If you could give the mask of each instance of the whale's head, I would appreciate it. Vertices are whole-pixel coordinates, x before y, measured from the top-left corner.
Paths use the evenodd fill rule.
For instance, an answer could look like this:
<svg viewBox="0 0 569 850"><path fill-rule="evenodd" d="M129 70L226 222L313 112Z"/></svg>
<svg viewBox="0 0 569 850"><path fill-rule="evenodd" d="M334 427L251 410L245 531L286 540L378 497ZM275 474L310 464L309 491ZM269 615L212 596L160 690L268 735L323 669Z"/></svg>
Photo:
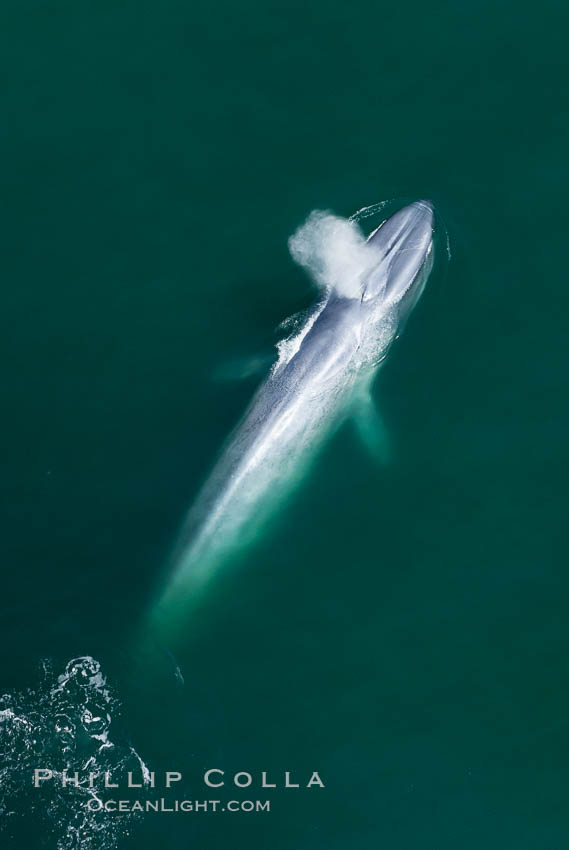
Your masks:
<svg viewBox="0 0 569 850"><path fill-rule="evenodd" d="M433 206L430 201L421 200L404 207L381 224L369 237L367 245L374 253L375 258L367 280L364 285L362 298L363 302L380 301L387 309L396 308L399 323L405 320L419 299L432 266L433 252L434 218Z"/></svg>
<svg viewBox="0 0 569 850"><path fill-rule="evenodd" d="M358 367L373 366L382 360L421 295L433 261L434 216L433 205L428 201L417 201L403 208L387 219L366 239L354 220L347 220L328 213L314 212L288 242L294 259L307 268L327 294L319 307L317 320L313 322L314 333L307 334L304 349L317 344L319 352L331 346L335 354L335 368L340 368L341 350L344 364L351 361ZM321 334L326 328L327 339Z"/></svg>
<svg viewBox="0 0 569 850"><path fill-rule="evenodd" d="M360 276L359 351L358 359L361 364L375 365L384 358L392 342L400 333L408 317L420 298L433 264L434 213L432 204L428 201L418 201L403 208L382 223L368 238L365 248L368 253L364 273Z"/></svg>

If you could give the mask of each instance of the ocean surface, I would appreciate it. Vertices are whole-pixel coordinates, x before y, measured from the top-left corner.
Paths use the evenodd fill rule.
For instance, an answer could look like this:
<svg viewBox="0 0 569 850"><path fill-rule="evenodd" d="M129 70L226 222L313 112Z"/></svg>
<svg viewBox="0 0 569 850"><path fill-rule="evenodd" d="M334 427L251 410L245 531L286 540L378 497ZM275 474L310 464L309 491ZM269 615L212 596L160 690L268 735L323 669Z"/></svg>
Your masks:
<svg viewBox="0 0 569 850"><path fill-rule="evenodd" d="M559 3L340 2L226 3L131 0L4 0L0 16L0 115L2 447L0 674L0 842L17 850L191 850L371 850L557 850L567 845L569 830L569 577L567 573L569 210L568 14ZM290 257L287 240L314 208L345 216L382 199L401 205L417 198L433 199L451 256L435 275L373 386L393 451L387 465L372 460L349 422L330 440L296 494L239 562L218 573L175 647L154 642L146 620L165 577L165 566L187 509L270 365L282 320L314 303L315 286ZM95 752L99 770L110 761L183 772L179 798L271 799L271 813L151 813L140 819L77 818L77 799L30 788L32 767L85 763ZM253 774L251 789L206 789L201 776L207 767ZM326 788L261 790L261 771L304 784L318 770Z"/></svg>

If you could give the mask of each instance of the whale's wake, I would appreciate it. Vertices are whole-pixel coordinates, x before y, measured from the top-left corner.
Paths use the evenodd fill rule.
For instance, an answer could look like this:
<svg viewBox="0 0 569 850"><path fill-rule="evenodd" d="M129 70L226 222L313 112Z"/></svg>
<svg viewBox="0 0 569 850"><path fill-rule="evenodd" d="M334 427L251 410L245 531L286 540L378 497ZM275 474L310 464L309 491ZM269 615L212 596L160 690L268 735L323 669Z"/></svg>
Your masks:
<svg viewBox="0 0 569 850"><path fill-rule="evenodd" d="M88 656L70 660L61 674L57 675L49 661L43 661L39 685L24 691L0 695L0 842L3 831L7 837L18 836L30 846L52 848L59 850L115 850L119 839L129 834L138 815L131 813L108 813L94 805L105 793L105 773L126 775L129 770L144 778L149 776L148 768L119 730L111 731L111 725L120 713L120 704L96 660ZM77 786L72 783L62 788L62 777L65 770L67 777L92 775L91 783ZM36 769L52 770L53 779L34 788L34 773ZM37 833L30 837L26 831L32 813Z"/></svg>

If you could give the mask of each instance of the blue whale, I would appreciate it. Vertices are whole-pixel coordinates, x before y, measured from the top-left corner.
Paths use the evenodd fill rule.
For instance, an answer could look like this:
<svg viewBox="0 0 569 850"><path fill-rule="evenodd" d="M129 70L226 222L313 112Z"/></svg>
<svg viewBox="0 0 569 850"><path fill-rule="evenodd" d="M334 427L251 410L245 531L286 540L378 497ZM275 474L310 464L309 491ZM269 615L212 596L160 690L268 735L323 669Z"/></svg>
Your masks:
<svg viewBox="0 0 569 850"><path fill-rule="evenodd" d="M243 418L226 445L188 515L173 553L171 574L160 607L189 594L215 572L235 550L255 538L269 514L281 506L330 432L349 415L356 415L369 438L376 421L370 391L376 372L421 294L433 263L434 213L430 201L418 201L403 208L382 223L358 249L357 261L342 270L351 280L329 280L323 296L294 335L279 347L279 357L265 381L261 384Z"/></svg>

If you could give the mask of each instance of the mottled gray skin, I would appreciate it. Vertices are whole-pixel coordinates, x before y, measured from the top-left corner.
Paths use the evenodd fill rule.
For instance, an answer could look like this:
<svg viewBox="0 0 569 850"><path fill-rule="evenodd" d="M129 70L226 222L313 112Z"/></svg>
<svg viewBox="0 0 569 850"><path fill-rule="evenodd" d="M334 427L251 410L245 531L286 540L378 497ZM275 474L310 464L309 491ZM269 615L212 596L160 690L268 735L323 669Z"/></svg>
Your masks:
<svg viewBox="0 0 569 850"><path fill-rule="evenodd" d="M373 259L364 279L359 282L357 297L343 297L332 290L318 308L318 315L304 335L296 352L287 360L279 361L257 392L244 418L230 439L189 514L173 557L174 573L168 595L187 585L189 578L206 578L234 547L240 545L253 534L275 500L281 500L297 479L304 464L334 426L349 412L351 400L369 387L378 366L421 294L432 263L433 211L429 202L420 201L404 208L386 221L370 236L368 243Z"/></svg>

